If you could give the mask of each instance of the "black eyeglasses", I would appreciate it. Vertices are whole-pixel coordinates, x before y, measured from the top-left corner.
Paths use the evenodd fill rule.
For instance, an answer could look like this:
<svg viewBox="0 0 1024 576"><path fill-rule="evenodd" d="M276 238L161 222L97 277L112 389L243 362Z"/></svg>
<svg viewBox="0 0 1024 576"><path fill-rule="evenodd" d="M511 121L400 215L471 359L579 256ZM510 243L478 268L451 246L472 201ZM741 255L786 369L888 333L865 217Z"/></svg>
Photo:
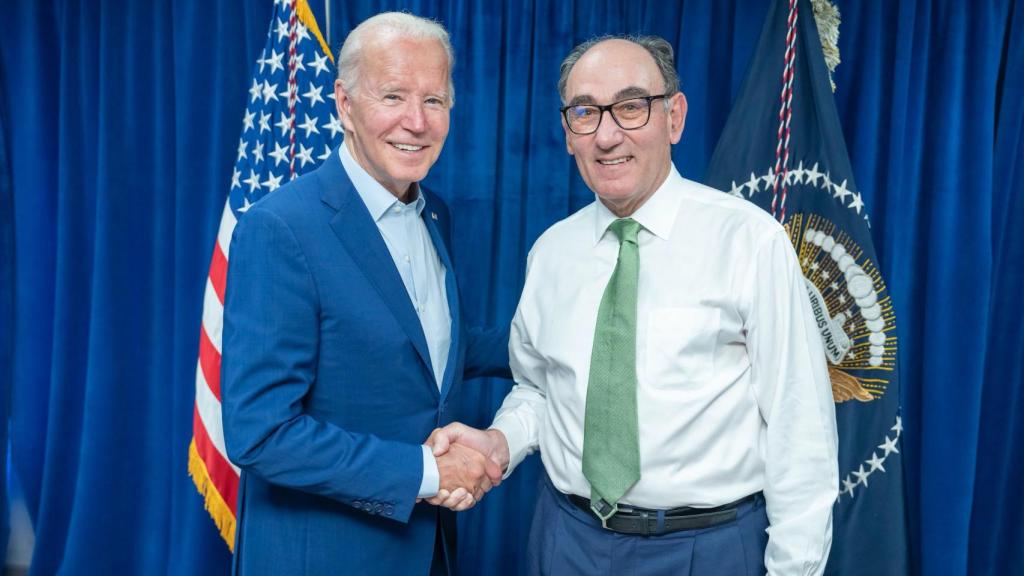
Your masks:
<svg viewBox="0 0 1024 576"><path fill-rule="evenodd" d="M649 122L651 105L654 100L667 98L670 94L661 94L652 96L634 97L622 100L606 105L581 104L565 106L560 109L570 130L577 135L587 135L596 132L602 120L605 111L609 112L617 125L624 130L635 130L643 127Z"/></svg>

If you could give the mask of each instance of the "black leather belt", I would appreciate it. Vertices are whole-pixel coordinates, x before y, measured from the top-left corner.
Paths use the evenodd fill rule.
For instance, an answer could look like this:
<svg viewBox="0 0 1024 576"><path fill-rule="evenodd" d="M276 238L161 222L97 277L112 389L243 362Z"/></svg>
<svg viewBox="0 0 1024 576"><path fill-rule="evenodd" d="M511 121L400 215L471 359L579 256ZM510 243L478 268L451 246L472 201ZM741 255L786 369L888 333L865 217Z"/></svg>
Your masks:
<svg viewBox="0 0 1024 576"><path fill-rule="evenodd" d="M693 530L713 527L735 520L739 506L762 497L760 492L722 506L711 508L699 508L681 507L662 511L642 508L620 504L617 512L602 524L605 528L622 534L655 535L687 530ZM600 520L591 508L590 500L570 493L569 499L577 507Z"/></svg>

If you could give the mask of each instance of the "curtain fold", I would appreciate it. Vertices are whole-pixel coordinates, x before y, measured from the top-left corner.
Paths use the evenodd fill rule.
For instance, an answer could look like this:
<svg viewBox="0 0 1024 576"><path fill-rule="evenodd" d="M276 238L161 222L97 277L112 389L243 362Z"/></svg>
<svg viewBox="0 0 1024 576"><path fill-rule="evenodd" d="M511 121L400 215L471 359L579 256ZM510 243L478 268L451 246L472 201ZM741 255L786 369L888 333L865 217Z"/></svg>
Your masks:
<svg viewBox="0 0 1024 576"><path fill-rule="evenodd" d="M11 194L6 205L0 189L0 307L9 298L11 315L0 315L0 361L7 341L11 358L0 377L9 373L11 457L37 534L32 573L224 574L230 559L186 472L203 290L214 236L230 180L251 73L269 25L271 1L6 2L0 46L0 128L7 153ZM905 464L913 565L921 574L1024 573L1024 537L1015 490L1024 480L1023 330L1024 249L1015 227L1024 220L1024 16L1019 0L859 2L843 0L835 95L853 167L869 213L878 257L896 306L901 352ZM456 52L456 103L446 149L425 183L451 203L454 220L454 257L467 318L474 323L507 323L517 304L529 248L544 229L592 200L566 151L558 113L558 64L572 46L598 33L657 33L673 44L689 109L685 133L672 156L685 177L701 180L749 63L768 5L758 0L602 1L359 0L331 4L332 50L358 22L381 10L402 9L439 19L450 29ZM459 560L465 574L520 574L540 467L534 457L461 520ZM511 384L505 380L469 381L460 409L466 423L486 426ZM310 4L326 32L327 18L322 0Z"/></svg>

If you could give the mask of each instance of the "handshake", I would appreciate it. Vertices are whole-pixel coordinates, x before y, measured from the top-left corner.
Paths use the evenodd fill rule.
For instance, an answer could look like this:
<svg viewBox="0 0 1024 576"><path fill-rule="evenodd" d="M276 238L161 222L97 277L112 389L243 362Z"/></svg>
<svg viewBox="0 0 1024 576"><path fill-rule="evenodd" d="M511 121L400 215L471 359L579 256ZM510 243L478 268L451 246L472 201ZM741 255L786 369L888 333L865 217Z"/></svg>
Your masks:
<svg viewBox="0 0 1024 576"><path fill-rule="evenodd" d="M443 428L435 429L424 443L431 448L437 463L440 478L438 495L425 500L430 504L446 507L454 511L462 511L471 508L493 487L499 484L509 461L509 448L503 433L495 429L480 430L455 422Z"/></svg>

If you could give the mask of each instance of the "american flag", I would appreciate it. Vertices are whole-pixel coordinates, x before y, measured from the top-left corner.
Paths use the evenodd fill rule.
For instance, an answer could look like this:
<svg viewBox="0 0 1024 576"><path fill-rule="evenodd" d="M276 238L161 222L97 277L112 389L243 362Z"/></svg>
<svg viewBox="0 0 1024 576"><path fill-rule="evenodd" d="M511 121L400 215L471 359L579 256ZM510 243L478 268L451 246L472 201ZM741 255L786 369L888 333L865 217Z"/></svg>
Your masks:
<svg viewBox="0 0 1024 576"><path fill-rule="evenodd" d="M276 0L265 46L254 68L229 193L222 215L206 284L195 385L196 391L192 442L189 448L189 472L222 536L233 551L239 470L227 459L221 417L220 376L224 298L230 242L235 225L252 204L284 183L317 166L341 140L342 127L336 115L333 93L333 58L306 0Z"/></svg>

